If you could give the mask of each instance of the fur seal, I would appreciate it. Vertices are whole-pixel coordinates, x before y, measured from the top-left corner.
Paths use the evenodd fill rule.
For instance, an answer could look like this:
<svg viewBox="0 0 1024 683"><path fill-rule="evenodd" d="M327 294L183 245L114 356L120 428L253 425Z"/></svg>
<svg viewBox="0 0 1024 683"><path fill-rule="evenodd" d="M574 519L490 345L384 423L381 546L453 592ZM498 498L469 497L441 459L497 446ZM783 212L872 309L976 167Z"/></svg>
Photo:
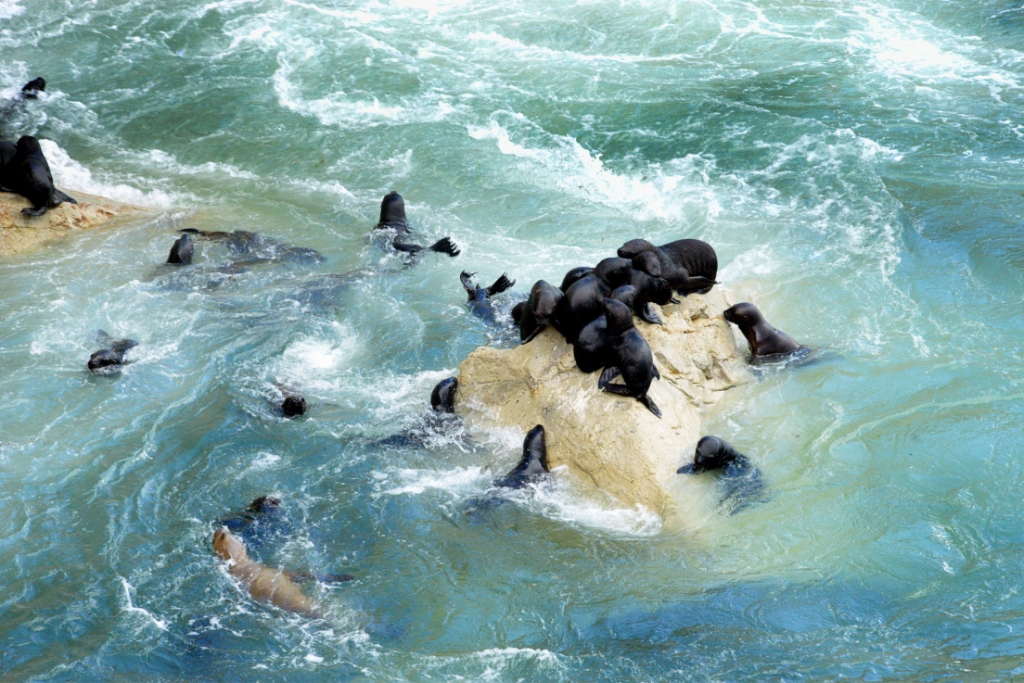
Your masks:
<svg viewBox="0 0 1024 683"><path fill-rule="evenodd" d="M14 192L11 188L13 183L9 180L9 176L13 169L11 165L17 154L17 148L14 142L6 141L0 141L0 191L7 192Z"/></svg>
<svg viewBox="0 0 1024 683"><path fill-rule="evenodd" d="M594 270L573 283L558 305L556 326L569 343L573 343L584 326L603 313L603 300L610 295L612 290L628 282L632 272L632 262L626 258L606 258L598 263Z"/></svg>
<svg viewBox="0 0 1024 683"><path fill-rule="evenodd" d="M326 260L324 256L314 249L288 245L254 232L241 230L235 231L205 231L187 227L178 232L198 236L207 240L223 242L231 253L244 257L231 264L251 265L267 262L287 261L301 263L320 263Z"/></svg>
<svg viewBox="0 0 1024 683"><path fill-rule="evenodd" d="M739 303L724 311L723 316L726 321L737 325L747 340L752 354L751 362L757 362L763 359L769 360L806 349L787 334L776 329L767 322L757 307L750 303Z"/></svg>
<svg viewBox="0 0 1024 683"><path fill-rule="evenodd" d="M543 280L539 280L532 286L529 298L521 308L518 303L513 310L513 319L519 318L518 322L520 330L521 343L525 344L531 341L552 323L558 326L556 322L556 313L564 294Z"/></svg>
<svg viewBox="0 0 1024 683"><path fill-rule="evenodd" d="M38 93L45 91L46 83L42 77L37 77L24 85L20 92L20 96L24 99L38 99Z"/></svg>
<svg viewBox="0 0 1024 683"><path fill-rule="evenodd" d="M410 236L411 231L407 222L403 199L399 193L393 191L382 198L379 221L375 229L390 229L395 231L395 236L390 245L396 250L404 253L415 254L424 250L423 246L399 241ZM452 257L459 255L460 251L450 237L446 236L425 249L432 251L445 253Z"/></svg>
<svg viewBox="0 0 1024 683"><path fill-rule="evenodd" d="M194 251L194 246L190 233L184 233L175 241L170 250L166 263L176 265L185 265L190 264Z"/></svg>
<svg viewBox="0 0 1024 683"><path fill-rule="evenodd" d="M536 425L525 437L522 456L519 463L505 476L495 481L493 485L497 487L518 489L534 482L550 471L547 458L544 426Z"/></svg>
<svg viewBox="0 0 1024 683"><path fill-rule="evenodd" d="M647 271L632 269L628 283L635 288L635 295L631 307L635 314L643 320L651 324L663 324L660 318L650 309L649 304L653 303L663 306L672 301L673 288L667 280L659 276L650 275Z"/></svg>
<svg viewBox="0 0 1024 683"><path fill-rule="evenodd" d="M594 270L592 267L578 267L571 270L566 273L561 284L560 289L563 293L567 292L569 288L577 281Z"/></svg>
<svg viewBox="0 0 1024 683"><path fill-rule="evenodd" d="M719 472L723 481L727 484L727 491L722 502L730 504L731 512L734 513L747 506L764 491L764 483L759 469L744 455L740 453L725 440L714 436L705 436L698 441L694 455L694 461L677 469L677 474L698 474L704 472Z"/></svg>
<svg viewBox="0 0 1024 683"><path fill-rule="evenodd" d="M436 412L447 413L454 413L454 401L458 386L458 380L455 376L443 380L436 385L432 391L430 401L432 410Z"/></svg>
<svg viewBox="0 0 1024 683"><path fill-rule="evenodd" d="M23 136L17 141L15 157L6 165L6 183L12 191L26 198L33 204L32 208L23 208L21 213L31 216L41 216L50 208L54 208L65 202L77 204L77 201L54 187L51 171L37 139L32 136Z"/></svg>
<svg viewBox="0 0 1024 683"><path fill-rule="evenodd" d="M657 247L647 240L635 239L623 244L617 252L621 257L633 260L638 269L650 268L649 257L640 257L644 252L652 252L657 256L661 271L660 276L666 279L674 289L685 295L692 293L707 293L716 282L717 270L717 256L712 246L697 239L682 239Z"/></svg>
<svg viewBox="0 0 1024 683"><path fill-rule="evenodd" d="M495 323L494 311L489 298L507 290L515 284L515 280L509 280L504 272L491 286L485 288L473 284L471 279L476 274L462 271L460 280L469 297L469 305L474 315L490 323Z"/></svg>
<svg viewBox="0 0 1024 683"><path fill-rule="evenodd" d="M138 345L136 341L129 339L113 339L105 332L101 330L98 335L97 342L108 347L92 354L87 364L88 369L95 374L109 372L126 363L125 358L128 351Z"/></svg>
<svg viewBox="0 0 1024 683"><path fill-rule="evenodd" d="M577 337L576 341L573 345L573 353L577 367L584 373L590 373L609 365L609 348L607 342L607 317L604 313L586 325ZM610 298L621 302L632 310L637 290L631 285L625 285L612 291Z"/></svg>
<svg viewBox="0 0 1024 683"><path fill-rule="evenodd" d="M608 346L608 361L612 365L607 365L598 382L599 389L620 395L634 397L644 405L656 416L662 418L661 411L647 393L654 378L660 379L660 374L654 364L652 352L648 344L635 328L631 311L624 303L613 299L605 299L603 305L607 319L606 342ZM626 385L611 384L612 380L620 374Z"/></svg>
<svg viewBox="0 0 1024 683"><path fill-rule="evenodd" d="M232 533L237 535L246 543L253 547L258 548L263 545L271 531L282 525L284 514L280 498L273 495L265 495L254 499L242 512L229 515L218 520L216 526L225 527Z"/></svg>
<svg viewBox="0 0 1024 683"><path fill-rule="evenodd" d="M282 412L285 417L290 418L301 416L307 411L308 407L305 398L299 395L286 395L280 407Z"/></svg>

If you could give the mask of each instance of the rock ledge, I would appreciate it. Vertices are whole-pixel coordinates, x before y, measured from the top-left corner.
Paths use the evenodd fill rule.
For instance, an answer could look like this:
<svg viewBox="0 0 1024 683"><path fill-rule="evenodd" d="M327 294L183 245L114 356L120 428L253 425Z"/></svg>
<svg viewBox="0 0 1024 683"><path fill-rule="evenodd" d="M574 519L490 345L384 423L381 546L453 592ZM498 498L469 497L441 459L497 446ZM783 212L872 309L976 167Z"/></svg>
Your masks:
<svg viewBox="0 0 1024 683"><path fill-rule="evenodd" d="M112 200L69 190L70 194L78 201L78 205L65 203L40 217L26 216L21 213L21 208L30 207L30 202L22 196L11 193L0 193L0 257L26 252L37 247L44 241L66 237L71 231L94 229L108 224L120 216L141 211L139 208Z"/></svg>

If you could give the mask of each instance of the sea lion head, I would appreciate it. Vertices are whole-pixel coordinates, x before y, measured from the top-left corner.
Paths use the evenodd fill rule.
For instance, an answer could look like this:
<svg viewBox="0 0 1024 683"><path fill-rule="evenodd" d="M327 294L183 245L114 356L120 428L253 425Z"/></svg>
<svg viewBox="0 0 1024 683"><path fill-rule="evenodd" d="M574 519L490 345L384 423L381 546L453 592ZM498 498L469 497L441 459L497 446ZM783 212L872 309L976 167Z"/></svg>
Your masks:
<svg viewBox="0 0 1024 683"><path fill-rule="evenodd" d="M652 302L662 306L666 305L671 301L673 293L671 284L665 279L659 276L653 276L644 271L638 270L632 271L631 282L637 287L639 296L642 302Z"/></svg>
<svg viewBox="0 0 1024 683"><path fill-rule="evenodd" d="M680 474L695 474L706 471L721 470L735 460L738 454L726 441L714 436L704 436L698 443L695 450L693 463L685 465L676 471Z"/></svg>
<svg viewBox="0 0 1024 683"><path fill-rule="evenodd" d="M259 514L280 508L281 502L278 497L271 495L257 497L251 502L247 508L248 512Z"/></svg>
<svg viewBox="0 0 1024 683"><path fill-rule="evenodd" d="M37 99L38 93L45 91L46 83L42 77L38 77L25 84L21 90L22 96L27 99Z"/></svg>
<svg viewBox="0 0 1024 683"><path fill-rule="evenodd" d="M635 239L627 242L620 247L617 251L617 255L622 258L633 259L644 252L657 252L657 247L647 240L641 239Z"/></svg>
<svg viewBox="0 0 1024 683"><path fill-rule="evenodd" d="M604 300L604 307L607 323L607 335L612 336L618 335L634 327L632 312L630 308L620 301L606 297Z"/></svg>
<svg viewBox="0 0 1024 683"><path fill-rule="evenodd" d="M545 431L544 427L538 424L532 429L528 433L524 440L523 459L533 462L539 463L545 472L551 471L547 459Z"/></svg>
<svg viewBox="0 0 1024 683"><path fill-rule="evenodd" d="M450 377L439 382L432 391L430 400L432 409L437 412L451 413L454 412L454 402L456 393L458 386L458 379L454 377Z"/></svg>
<svg viewBox="0 0 1024 683"><path fill-rule="evenodd" d="M382 199L378 226L406 226L407 222L403 198L398 192L392 191Z"/></svg>
<svg viewBox="0 0 1024 683"><path fill-rule="evenodd" d="M652 251L645 251L632 258L633 267L637 270L644 272L653 277L661 277L662 273L661 262L656 253Z"/></svg>
<svg viewBox="0 0 1024 683"><path fill-rule="evenodd" d="M32 136L22 136L17 143L17 149L19 157L24 157L31 154L42 154L42 150L40 145L38 139Z"/></svg>
<svg viewBox="0 0 1024 683"><path fill-rule="evenodd" d="M105 349L91 354L90 358L87 364L89 370L95 372L108 367L120 365L123 361L123 355L109 349Z"/></svg>
<svg viewBox="0 0 1024 683"><path fill-rule="evenodd" d="M551 321L551 317L554 313L562 297L562 293L553 287L545 281L541 280L534 284L531 297L533 304L532 312L539 326L547 326Z"/></svg>
<svg viewBox="0 0 1024 683"><path fill-rule="evenodd" d="M213 538L213 547L217 555L223 560L238 563L248 559L247 551L243 542L227 530L227 528L222 526L215 531Z"/></svg>
<svg viewBox="0 0 1024 683"><path fill-rule="evenodd" d="M750 303L739 303L727 309L722 313L725 320L741 327L754 325L764 320L762 315L757 307Z"/></svg>
<svg viewBox="0 0 1024 683"><path fill-rule="evenodd" d="M284 399L281 405L281 409L285 417L295 417L303 415L307 411L308 407L306 400L302 396L294 395L287 395Z"/></svg>
<svg viewBox="0 0 1024 683"><path fill-rule="evenodd" d="M632 263L629 259L617 257L613 257L604 259L598 263L594 270L594 274L603 281L613 288L620 286L627 283L633 270Z"/></svg>

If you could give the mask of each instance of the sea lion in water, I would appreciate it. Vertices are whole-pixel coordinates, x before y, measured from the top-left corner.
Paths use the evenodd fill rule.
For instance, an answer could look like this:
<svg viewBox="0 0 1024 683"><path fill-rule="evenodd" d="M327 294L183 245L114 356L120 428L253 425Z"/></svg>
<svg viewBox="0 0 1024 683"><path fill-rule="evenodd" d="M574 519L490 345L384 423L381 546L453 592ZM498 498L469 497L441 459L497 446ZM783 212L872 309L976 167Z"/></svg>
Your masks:
<svg viewBox="0 0 1024 683"><path fill-rule="evenodd" d="M397 192L393 191L382 198L379 222L374 229L393 229L396 234L390 245L396 250L404 253L415 254L424 250L423 246L399 241L411 235L406 216L403 198ZM452 257L459 255L460 251L451 239L447 236L427 248L428 250L447 254Z"/></svg>
<svg viewBox="0 0 1024 683"><path fill-rule="evenodd" d="M660 374L654 364L652 352L648 344L635 328L631 311L624 303L613 299L606 299L603 304L607 321L606 342L609 348L608 362L614 364L606 366L598 382L599 389L620 395L634 397L643 404L656 416L662 418L661 411L647 393L654 378L660 379ZM620 374L626 385L611 384L612 380Z"/></svg>
<svg viewBox="0 0 1024 683"><path fill-rule="evenodd" d="M764 493L764 483L759 469L744 455L740 453L725 440L714 436L705 436L698 441L694 455L694 461L677 469L677 474L696 474L716 471L720 473L722 481L727 485L727 491L722 500L723 504L730 504L732 514L747 506Z"/></svg>
<svg viewBox="0 0 1024 683"><path fill-rule="evenodd" d="M455 376L443 380L436 385L432 391L430 401L432 410L436 412L445 413L454 413L454 401L458 386L458 380Z"/></svg>
<svg viewBox="0 0 1024 683"><path fill-rule="evenodd" d="M494 311L489 298L507 290L515 284L515 280L509 280L504 272L490 287L485 288L472 284L471 278L476 274L463 271L460 276L460 280L469 297L469 305L473 314L490 323L495 323Z"/></svg>
<svg viewBox="0 0 1024 683"><path fill-rule="evenodd" d="M722 312L725 320L737 325L747 340L751 351L751 362L757 362L764 359L780 358L785 355L803 350L807 348L796 342L793 338L770 325L765 319L757 307L750 303L739 303Z"/></svg>
<svg viewBox="0 0 1024 683"><path fill-rule="evenodd" d="M598 263L594 270L573 283L558 305L556 326L569 343L573 343L584 326L603 313L603 301L615 288L628 283L632 270L632 264L627 258L606 258Z"/></svg>
<svg viewBox="0 0 1024 683"><path fill-rule="evenodd" d="M223 242L232 253L242 256L235 264L251 265L266 262L287 261L301 263L320 263L326 260L324 256L314 249L288 245L254 232L241 230L233 231L206 231L193 228L186 228L178 232L199 236L211 241Z"/></svg>
<svg viewBox="0 0 1024 683"><path fill-rule="evenodd" d="M313 618L319 618L324 615L322 609L300 590L296 582L313 577L306 573L295 573L282 570L274 570L252 560L248 555L245 544L225 527L220 527L214 532L213 547L217 555L228 564L228 572L242 583L254 599L294 613Z"/></svg>
<svg viewBox="0 0 1024 683"><path fill-rule="evenodd" d="M590 373L600 369L610 364L609 357L610 350L607 341L607 316L602 314L585 326L578 336L573 346L574 359L578 368L584 373ZM631 285L625 285L612 291L610 298L621 302L632 310L637 289Z"/></svg>
<svg viewBox="0 0 1024 683"><path fill-rule="evenodd" d="M12 191L26 198L33 204L32 208L23 208L21 213L31 216L42 216L50 208L54 208L65 202L77 204L77 201L54 187L51 171L37 139L32 136L23 136L17 141L15 157L6 165L6 183Z"/></svg>
<svg viewBox="0 0 1024 683"><path fill-rule="evenodd" d="M185 265L190 264L194 251L194 246L190 233L184 233L175 241L170 250L166 263L176 265Z"/></svg>
<svg viewBox="0 0 1024 683"><path fill-rule="evenodd" d="M24 85L20 92L20 96L24 99L38 99L38 93L45 91L46 83L42 77L37 77Z"/></svg>
<svg viewBox="0 0 1024 683"><path fill-rule="evenodd" d="M550 324L555 323L557 309L563 297L563 293L543 280L539 280L532 287L528 300L522 307L518 304L513 310L513 319L517 318L520 330L521 343L525 344L531 341Z"/></svg>
<svg viewBox="0 0 1024 683"><path fill-rule="evenodd" d="M254 499L242 512L229 515L218 520L216 526L222 526L238 536L249 546L258 548L263 545L273 530L280 533L285 517L280 498L273 495L265 495Z"/></svg>
<svg viewBox="0 0 1024 683"><path fill-rule="evenodd" d="M94 373L109 372L124 364L127 352L138 345L136 341L129 339L113 339L105 332L101 330L98 335L98 342L108 347L92 354L87 364L88 369Z"/></svg>
<svg viewBox="0 0 1024 683"><path fill-rule="evenodd" d="M299 395L286 395L280 407L282 412L285 417L289 418L301 416L307 411L308 407L305 398Z"/></svg>
<svg viewBox="0 0 1024 683"><path fill-rule="evenodd" d="M547 458L544 426L536 425L525 437L522 456L519 463L508 474L494 482L494 486L498 487L518 489L536 481L544 475L550 472Z"/></svg>
<svg viewBox="0 0 1024 683"><path fill-rule="evenodd" d="M657 256L661 272L659 276L666 279L673 288L685 296L691 293L707 293L716 282L717 270L717 256L712 246L700 240L690 239L679 240L657 247L647 240L637 239L627 242L618 249L618 255L632 260L637 269L650 268L648 258L640 255L649 251Z"/></svg>

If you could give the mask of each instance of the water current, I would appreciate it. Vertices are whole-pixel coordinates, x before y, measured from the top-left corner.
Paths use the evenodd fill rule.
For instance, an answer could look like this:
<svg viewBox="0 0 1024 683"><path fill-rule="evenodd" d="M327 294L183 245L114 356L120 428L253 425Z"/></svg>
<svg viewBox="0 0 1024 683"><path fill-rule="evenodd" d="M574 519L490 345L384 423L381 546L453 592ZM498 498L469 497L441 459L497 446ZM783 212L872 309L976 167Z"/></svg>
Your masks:
<svg viewBox="0 0 1024 683"><path fill-rule="evenodd" d="M11 97L30 77L45 76L48 92L2 122L4 138L33 134L43 139L59 188L111 197L153 209L115 230L98 230L0 261L0 679L7 681L457 681L1009 680L1024 672L1024 436L1024 232L1024 9L1017 0L670 0L543 2L532 0L0 0L0 96ZM517 460L523 434L429 434L425 443L385 438L422 426L430 389L480 344L509 344L508 334L470 315L457 277L466 268L488 282L507 270L522 297L531 283L601 259L637 235L660 243L693 236L716 246L724 285L798 340L832 353L830 362L768 374L728 393L704 421L758 464L772 493L766 502L728 517L715 510L712 482L693 483L696 502L683 529L670 529L658 515L585 496L566 478L474 517L464 507ZM282 497L289 531L255 553L267 564L355 574L357 581L312 589L330 614L313 621L255 603L236 586L210 550L212 521L271 491ZM178 228L249 231L324 254L323 263L281 262L222 272L231 255L222 243L200 242L190 269L161 267ZM432 253L411 269L370 242L381 196L394 188L404 194L413 228L427 241L451 234L463 251L456 260ZM98 329L139 340L134 362L114 377L93 377L84 368ZM307 419L284 421L271 410L280 384L302 391L313 406Z"/></svg>

